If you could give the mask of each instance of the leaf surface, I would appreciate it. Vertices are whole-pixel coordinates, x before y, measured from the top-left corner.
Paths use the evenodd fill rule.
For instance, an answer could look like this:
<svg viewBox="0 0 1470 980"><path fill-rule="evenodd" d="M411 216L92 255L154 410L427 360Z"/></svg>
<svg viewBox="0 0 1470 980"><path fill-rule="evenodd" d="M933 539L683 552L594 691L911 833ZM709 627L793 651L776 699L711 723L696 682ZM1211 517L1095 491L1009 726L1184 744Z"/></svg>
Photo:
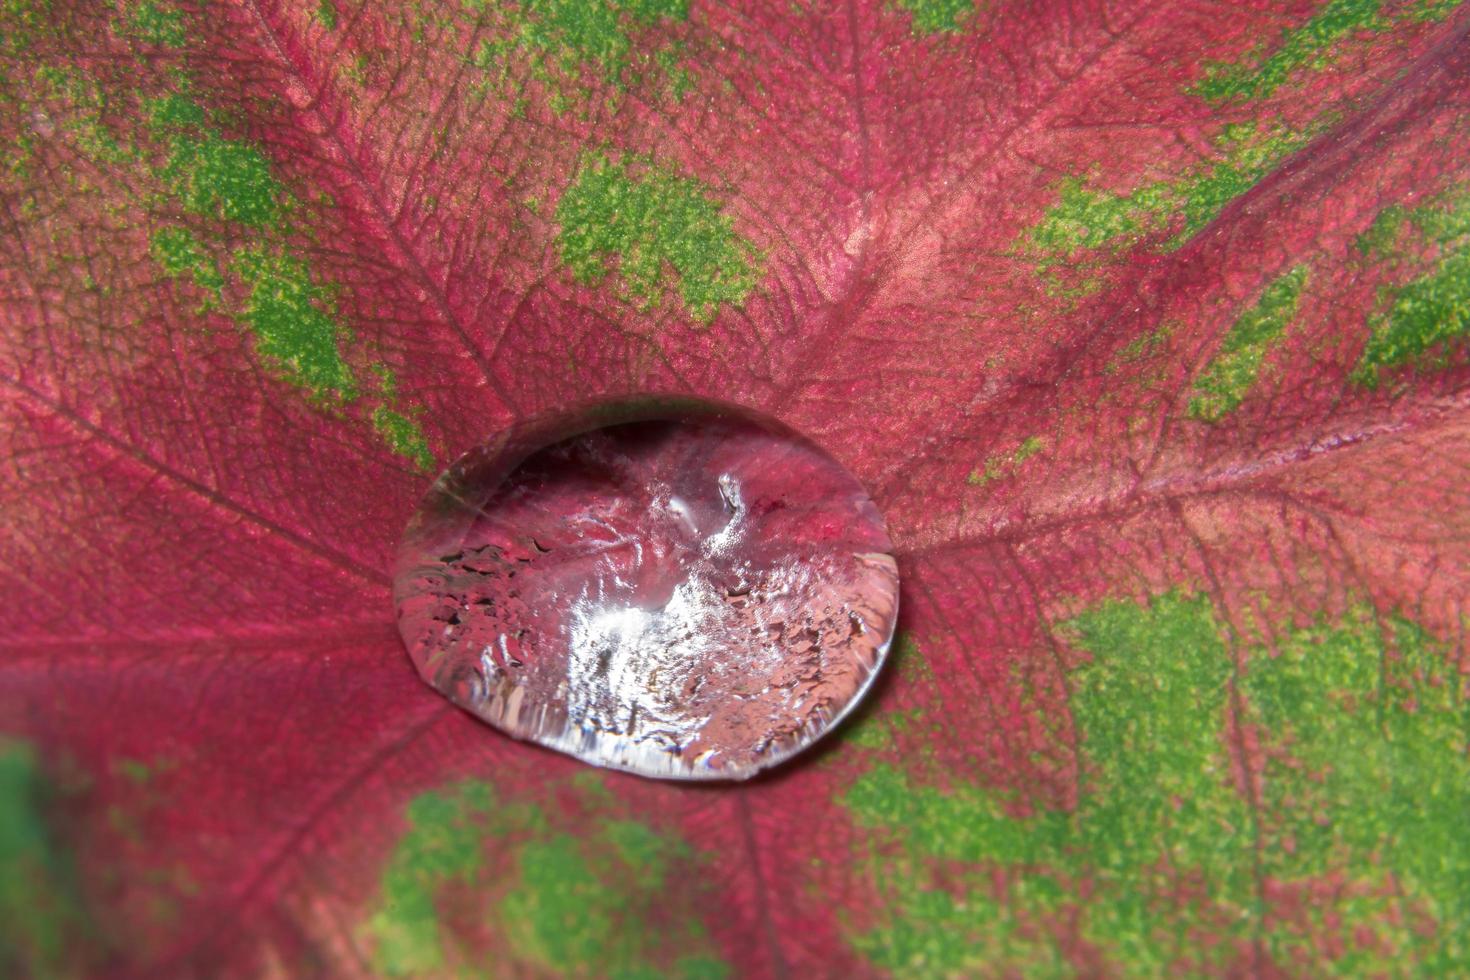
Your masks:
<svg viewBox="0 0 1470 980"><path fill-rule="evenodd" d="M426 4L7 1L0 9L0 330L0 584L0 973L42 976L686 976L1285 973L1470 969L1466 648L1470 443L1470 14L1447 0L1209 3L894 2L731 4L691 0L535 0ZM887 515L905 582L898 661L865 712L815 755L745 787L709 790L604 774L496 735L419 683L392 626L388 571L401 527L437 469L511 422L582 400L653 392L741 402L807 432L859 475Z"/></svg>

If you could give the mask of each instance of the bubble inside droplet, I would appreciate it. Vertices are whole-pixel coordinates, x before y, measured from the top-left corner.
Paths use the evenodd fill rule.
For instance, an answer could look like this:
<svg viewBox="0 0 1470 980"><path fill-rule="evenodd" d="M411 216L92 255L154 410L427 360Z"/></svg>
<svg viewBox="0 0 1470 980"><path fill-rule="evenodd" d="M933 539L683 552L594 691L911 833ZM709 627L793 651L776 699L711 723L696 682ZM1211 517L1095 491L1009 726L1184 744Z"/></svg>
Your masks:
<svg viewBox="0 0 1470 980"><path fill-rule="evenodd" d="M865 693L886 655L895 625L899 585L891 544L876 507L850 473L815 445L770 422L703 407L661 405L599 411L600 426L568 417L519 426L462 458L437 481L409 525L395 575L395 597L402 636L421 676L458 705L515 737L550 747L592 763L670 779L742 779L792 756L828 731Z"/></svg>

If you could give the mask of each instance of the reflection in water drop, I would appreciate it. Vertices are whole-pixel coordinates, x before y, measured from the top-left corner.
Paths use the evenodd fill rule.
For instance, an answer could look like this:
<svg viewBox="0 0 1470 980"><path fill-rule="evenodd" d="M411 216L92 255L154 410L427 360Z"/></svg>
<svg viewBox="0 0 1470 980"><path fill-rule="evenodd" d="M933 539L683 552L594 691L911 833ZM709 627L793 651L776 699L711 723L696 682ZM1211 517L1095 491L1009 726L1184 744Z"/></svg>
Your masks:
<svg viewBox="0 0 1470 980"><path fill-rule="evenodd" d="M779 762L813 742L857 702L882 662L893 632L898 598L897 572L881 517L855 478L805 440L747 419L687 412L680 420L624 421L553 442L567 427L523 427L462 459L438 481L409 525L394 586L401 632L421 675L453 701L511 735L564 751L591 763L676 779L740 779Z"/></svg>

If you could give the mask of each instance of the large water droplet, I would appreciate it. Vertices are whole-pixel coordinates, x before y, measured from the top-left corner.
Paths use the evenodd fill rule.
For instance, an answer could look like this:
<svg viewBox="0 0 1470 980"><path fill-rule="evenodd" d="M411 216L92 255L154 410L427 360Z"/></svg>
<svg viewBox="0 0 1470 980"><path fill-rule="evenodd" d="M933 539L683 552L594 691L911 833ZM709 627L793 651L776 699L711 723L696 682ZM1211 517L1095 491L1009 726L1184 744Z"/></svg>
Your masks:
<svg viewBox="0 0 1470 980"><path fill-rule="evenodd" d="M651 776L690 779L740 779L784 760L815 741L857 703L879 669L893 634L898 598L897 571L881 515L853 476L816 446L772 424L687 406L602 410L596 429L564 419L518 427L457 462L435 484L409 526L396 574L395 593L402 636L421 675L454 702L511 735L557 749L589 762Z"/></svg>

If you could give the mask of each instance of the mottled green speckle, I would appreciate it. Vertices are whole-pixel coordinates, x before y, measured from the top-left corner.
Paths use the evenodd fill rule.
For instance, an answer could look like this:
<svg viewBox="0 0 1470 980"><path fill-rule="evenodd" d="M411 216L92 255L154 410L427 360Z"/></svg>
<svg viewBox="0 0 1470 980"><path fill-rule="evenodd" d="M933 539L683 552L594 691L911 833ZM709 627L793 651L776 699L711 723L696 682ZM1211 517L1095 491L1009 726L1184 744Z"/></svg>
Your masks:
<svg viewBox="0 0 1470 980"><path fill-rule="evenodd" d="M1268 284L1257 301L1234 321L1217 352L1197 378L1187 410L1189 417L1214 423L1234 410L1257 380L1265 356L1278 342L1282 333L1295 315L1301 291L1307 276L1306 267L1297 267Z"/></svg>
<svg viewBox="0 0 1470 980"><path fill-rule="evenodd" d="M1396 250L1396 244L1405 226L1408 212L1406 208L1397 203L1386 207L1378 213L1369 227L1354 240L1355 247L1363 256L1381 256L1390 254Z"/></svg>
<svg viewBox="0 0 1470 980"><path fill-rule="evenodd" d="M639 25L650 25L662 18L687 19L689 0L522 0L520 5L528 15L522 26L522 38L531 45L549 53L562 62L564 68L572 70L582 61L596 62L611 79L619 77L627 64L632 43L630 31Z"/></svg>
<svg viewBox="0 0 1470 980"><path fill-rule="evenodd" d="M395 846L381 883L381 905L368 922L367 931L374 945L374 963L378 971L389 976L416 976L442 968L444 961L436 897L442 886L455 881L469 883L483 863L483 840L494 829L495 795L486 783L470 780L438 792L425 793L410 802L407 811L408 830Z"/></svg>
<svg viewBox="0 0 1470 980"><path fill-rule="evenodd" d="M256 147L244 141L225 139L212 132L205 132L202 136L182 135L172 138L167 165L163 172L164 179L179 181L178 191L186 208L194 212L257 226L273 222L278 214L282 188L271 172L269 164Z"/></svg>
<svg viewBox="0 0 1470 980"><path fill-rule="evenodd" d="M513 54L528 58L531 74L548 86L549 102L557 112L567 111L574 99L587 96L578 78L584 64L596 70L615 92L639 81L646 73L668 77L676 97L688 83L688 73L677 64L683 49L678 41L666 42L645 52L639 50L638 37L657 25L687 20L689 0L522 0L495 7L500 29L480 42L471 60L480 69L504 73ZM483 0L474 0L473 7L484 7Z"/></svg>
<svg viewBox="0 0 1470 980"><path fill-rule="evenodd" d="M415 420L386 406L380 405L373 410L372 417L374 428L394 452L413 461L421 470L428 471L433 467L434 457L421 428Z"/></svg>
<svg viewBox="0 0 1470 980"><path fill-rule="evenodd" d="M408 807L409 828L395 848L383 878L380 903L366 925L378 971L392 977L461 972L477 974L489 963L495 974L605 976L626 980L669 976L715 980L727 974L724 964L712 954L701 923L673 897L688 884L671 880L672 862L689 860L692 852L679 840L633 820L601 817L619 804L609 793L580 782L575 806L599 811L579 836L553 829L539 807L500 801L484 784L472 781L418 797ZM473 912L476 897L484 906Z"/></svg>
<svg viewBox="0 0 1470 980"><path fill-rule="evenodd" d="M232 268L249 289L248 299L238 315L254 331L258 351L285 368L292 377L318 395L334 395L345 400L356 396L356 385L351 368L343 358L338 345L348 334L328 309L331 297L330 290L314 281L305 262L290 255L250 247L236 251Z"/></svg>
<svg viewBox="0 0 1470 980"><path fill-rule="evenodd" d="M892 922L856 938L857 946L878 964L901 973L936 977L974 972L984 966L1047 974L1063 967L1053 941L1035 927L1055 915L1079 882L1091 879L1101 891L1079 909L1085 937L1135 973L1160 973L1186 953L1179 938L1184 929L1203 920L1239 921L1249 901L1250 820L1230 782L1222 733L1231 663L1205 603L1167 595L1145 610L1130 603L1108 603L1063 626L1094 658L1074 673L1072 710L1086 761L1076 813L1045 811L1020 816L1003 797L965 784L942 790L917 784L906 774L880 768L859 779L844 800L860 823L894 832L906 856L881 874L900 910ZM1215 886L1208 898L1160 904L1177 876L1207 874ZM955 863L963 891L937 888L927 869L935 859ZM995 890L994 871L1010 874L1005 897Z"/></svg>
<svg viewBox="0 0 1470 980"><path fill-rule="evenodd" d="M1296 72L1305 68L1318 68L1328 63L1335 45L1358 34L1385 30L1390 23L1382 14L1383 0L1330 0L1301 25L1284 30L1276 42L1265 46L1267 53L1228 63L1218 63L1207 66L1205 78L1193 87L1194 94L1213 101L1246 100L1270 96Z"/></svg>
<svg viewBox="0 0 1470 980"><path fill-rule="evenodd" d="M171 93L163 96L144 100L144 108L151 128L156 136L175 130L202 126L207 118L204 109L195 101L187 95L179 93Z"/></svg>
<svg viewBox="0 0 1470 980"><path fill-rule="evenodd" d="M619 929L615 916L622 896L611 892L588 865L575 838L562 836L525 845L520 854L519 868L521 884L501 905L502 920L507 924L513 946L522 958L563 973L593 964L617 941L637 940ZM623 962L630 958L626 950L616 950L613 957Z"/></svg>
<svg viewBox="0 0 1470 980"><path fill-rule="evenodd" d="M854 718L844 729L842 733L844 740L849 744L862 749L877 750L889 747L893 741L893 731L885 719L873 717Z"/></svg>
<svg viewBox="0 0 1470 980"><path fill-rule="evenodd" d="M1041 452L1045 447L1045 440L1039 436L1031 436L1024 439L1014 450L989 457L983 467L971 471L965 479L970 486L983 486L1013 475L1027 460Z"/></svg>
<svg viewBox="0 0 1470 980"><path fill-rule="evenodd" d="M615 270L624 294L643 307L656 305L666 287L675 291L694 320L707 323L723 305L741 306L759 278L762 261L754 246L736 232L732 219L700 183L642 158L616 160L595 152L584 159L575 180L563 195L556 210L561 256L579 282L594 286Z"/></svg>
<svg viewBox="0 0 1470 980"><path fill-rule="evenodd" d="M727 962L709 955L683 957L675 963L675 975L682 980L725 980L733 974Z"/></svg>
<svg viewBox="0 0 1470 980"><path fill-rule="evenodd" d="M620 820L609 823L603 834L616 851L621 861L636 872L649 887L659 887L667 872L670 849L668 840L645 824L636 821Z"/></svg>
<svg viewBox="0 0 1470 980"><path fill-rule="evenodd" d="M669 938L683 948L707 945L701 923L682 909L667 917L665 903L671 860L689 858L690 851L679 841L634 821L612 821L591 844L563 834L529 843L519 851L519 885L500 903L498 919L505 924L512 947L523 961L568 976L604 975L628 980L669 975L669 971L658 967L654 951ZM724 963L706 953L681 956L672 975L691 978L724 976ZM663 915L662 937L649 927L650 918Z"/></svg>
<svg viewBox="0 0 1470 980"><path fill-rule="evenodd" d="M1042 220L1025 235L1029 251L1037 257L1038 268L1053 292L1066 292L1061 275L1078 276L1076 257L1086 251L1116 252L1152 240L1156 249L1167 252L1181 247L1216 217L1225 206L1250 189L1288 155L1306 143L1307 133L1287 131L1265 131L1250 125L1227 125L1216 142L1222 156L1217 162L1192 166L1176 178L1146 183L1128 193L1093 190L1083 178L1068 178L1059 187L1059 200L1044 213ZM1086 293L1099 287L1102 281L1085 278L1086 262L1081 267L1084 277L1080 291ZM1173 237L1162 238L1173 229Z"/></svg>
<svg viewBox="0 0 1470 980"><path fill-rule="evenodd" d="M682 101L694 87L694 75L681 61L680 49L677 45L658 49L653 56L653 60L667 80L667 88L670 95L677 101Z"/></svg>
<svg viewBox="0 0 1470 980"><path fill-rule="evenodd" d="M185 45L187 38L183 15L180 11L166 4L158 3L153 0L143 0L134 6L129 13L127 22L130 33L148 44L177 49Z"/></svg>
<svg viewBox="0 0 1470 980"><path fill-rule="evenodd" d="M1457 186L1436 197L1430 203L1405 212L1410 225L1430 242L1439 245L1458 242L1470 236L1470 188Z"/></svg>
<svg viewBox="0 0 1470 980"><path fill-rule="evenodd" d="M1375 388L1386 370L1406 365L1434 368L1444 362L1454 348L1462 345L1470 325L1470 194L1459 188L1412 209L1396 205L1386 207L1357 243L1365 254L1385 256L1401 263L1405 246L1420 248L1432 265L1429 271L1403 284L1386 287L1382 292L1386 309L1370 318L1371 334L1352 375L1353 382Z"/></svg>
<svg viewBox="0 0 1470 980"><path fill-rule="evenodd" d="M223 278L214 260L191 231L180 227L167 227L159 230L152 235L150 242L152 255L164 272L173 277L189 276L198 286L217 291L223 286Z"/></svg>
<svg viewBox="0 0 1470 980"><path fill-rule="evenodd" d="M104 119L110 108L109 95L97 80L75 65L43 64L35 69L33 76L41 93L48 103L46 110L60 132L65 134L83 156L100 163L119 164L132 162L132 150L123 144Z"/></svg>
<svg viewBox="0 0 1470 980"><path fill-rule="evenodd" d="M875 965L901 976L936 978L975 974L987 969L999 976L1010 972L1045 975L1057 969L1057 957L1044 936L1026 936L1017 916L1050 913L1056 898L1046 887L1011 896L1007 902L992 887L982 865L992 862L1028 862L1053 845L1061 820L1047 817L1035 824L1016 820L1004 811L1001 799L964 785L945 792L917 784L900 771L880 765L860 777L842 800L860 825L877 830L901 846L897 851L885 847L885 858L874 865L873 872L887 923L853 936L854 947ZM952 862L977 868L945 889L930 875L936 861ZM1043 880L1033 875L1033 886Z"/></svg>
<svg viewBox="0 0 1470 980"><path fill-rule="evenodd" d="M163 275L180 284L179 297L195 299L197 312L215 312L249 330L257 352L286 379L339 410L360 395L354 371L343 351L354 338L335 310L338 288L293 246L293 230L283 218L298 206L258 145L223 133L229 114L210 111L191 74L178 64L165 70L168 86L153 85L123 94L106 90L87 70L67 64L41 64L31 74L47 121L84 155L100 163L126 163L148 179L148 195L188 218L150 229L149 255ZM387 391L358 410L387 446L427 470L434 459L417 420L422 410ZM147 2L127 8L117 25L165 47L181 42L185 16L173 8ZM118 117L119 102L140 108L142 125L123 130L132 142L121 144L104 120ZM79 277L86 289L95 286L85 269Z"/></svg>
<svg viewBox="0 0 1470 980"><path fill-rule="evenodd" d="M1426 976L1464 975L1470 968L1470 765L1470 708L1465 700L1465 677L1448 657L1449 650L1414 623L1396 617L1381 625L1367 609L1355 609L1338 622L1293 631L1272 655L1254 655L1243 684L1254 719L1273 737L1264 782L1264 872L1277 881L1307 883L1344 876L1353 901L1339 905L1337 916L1312 927L1344 951L1335 966L1345 974L1396 974L1412 963ZM1311 963L1317 948L1304 926L1287 922L1266 934L1277 961ZM1433 929L1415 931L1410 912L1427 912Z"/></svg>
<svg viewBox="0 0 1470 980"><path fill-rule="evenodd" d="M43 810L44 783L36 754L28 743L0 736L0 975L19 977L53 977L71 974L68 968L85 921L71 879L71 870L63 852L58 848Z"/></svg>
<svg viewBox="0 0 1470 980"><path fill-rule="evenodd" d="M1244 101L1269 97L1300 72L1324 69L1331 64L1341 46L1359 37L1383 33L1402 23L1421 23L1441 20L1460 4L1461 0L1420 0L1416 3L1394 4L1378 0L1331 0L1300 25L1283 30L1278 39L1262 45L1238 61L1207 64L1204 78L1190 89L1192 93L1213 102Z"/></svg>
<svg viewBox="0 0 1470 980"><path fill-rule="evenodd" d="M1024 440L1012 455L1012 461L1019 465L1038 453L1044 448L1045 440L1038 436L1031 436Z"/></svg>
<svg viewBox="0 0 1470 980"><path fill-rule="evenodd" d="M974 11L974 0L896 0L898 6L912 14L912 23L915 33L932 34L942 32L954 32L960 30L963 23Z"/></svg>
<svg viewBox="0 0 1470 980"><path fill-rule="evenodd" d="M847 744L858 749L870 751L892 748L899 736L915 731L925 725L927 713L921 708L898 709L893 707L879 707L880 701L871 699L864 702L839 730L839 737ZM908 633L899 633L895 638L887 658L887 669L900 679L900 683L911 689L932 688L934 681L933 673L917 642Z"/></svg>
<svg viewBox="0 0 1470 980"><path fill-rule="evenodd" d="M342 353L351 336L334 311L335 286L315 273L283 240L280 217L288 197L263 155L247 142L225 139L208 125L208 113L188 93L187 79L181 91L145 100L144 105L152 137L168 146L168 160L158 173L186 211L244 226L250 243L236 248L222 268L212 253L223 250L224 236L216 235L211 249L189 229L169 226L156 231L150 238L152 256L168 276L188 279L213 292L204 308L220 308L254 335L258 352L284 370L285 376L314 394L339 403L352 400L360 394L354 371ZM379 366L380 402L368 413L374 431L393 452L413 461L421 470L430 470L435 460L414 412L399 405L392 373Z"/></svg>
<svg viewBox="0 0 1470 980"><path fill-rule="evenodd" d="M335 30L338 23L338 17L337 8L334 0L320 0L315 13L316 20L328 31Z"/></svg>
<svg viewBox="0 0 1470 980"><path fill-rule="evenodd" d="M1282 160L1308 142L1306 133L1285 130L1267 131L1252 125L1227 126L1217 143L1223 152L1223 159L1212 165L1187 175L1183 181L1175 182L1170 191L1176 196L1175 206L1183 216L1182 226L1167 246L1170 250L1179 248L1219 214L1224 207L1250 189Z"/></svg>
<svg viewBox="0 0 1470 980"><path fill-rule="evenodd" d="M1052 275L1078 252L1100 250L1117 251L1174 232L1155 247L1165 252L1178 249L1218 216L1225 206L1249 190L1287 156L1305 144L1309 133L1286 130L1266 130L1250 125L1226 126L1216 143L1221 155L1215 162L1193 166L1175 178L1146 183L1127 193L1092 189L1082 177L1069 178L1060 183L1058 201L1046 210L1041 221L1023 235L1043 275Z"/></svg>
<svg viewBox="0 0 1470 980"><path fill-rule="evenodd" d="M1047 209L1041 223L1029 232L1030 245L1045 253L1064 255L1083 249L1097 249L1135 240L1157 229L1177 202L1174 185L1158 182L1144 185L1134 192L1123 194L1089 189L1087 180L1072 176L1059 185L1057 202Z"/></svg>
<svg viewBox="0 0 1470 980"><path fill-rule="evenodd" d="M1395 972L1417 965L1429 974L1462 974L1470 957L1470 839L1462 832L1470 809L1470 716L1461 675L1444 646L1407 620L1380 625L1367 609L1354 609L1331 623L1288 629L1268 647L1252 642L1239 688L1227 635L1206 599L1167 593L1147 603L1107 602L1062 625L1060 632L1091 659L1071 672L1071 709L1081 762L1075 811L1035 810L1019 799L958 781L944 788L926 785L911 772L879 767L858 778L843 799L857 823L877 835L874 880L890 912L852 940L872 962L902 975L942 977L980 972L1042 974L1076 970L1061 959L1066 939L1047 930L1074 917L1083 937L1118 973L1160 975L1238 969L1253 937L1262 937L1278 967L1307 970L1330 956L1334 971ZM1253 801L1232 773L1232 712L1238 704L1266 742L1260 797ZM1411 935L1413 914L1431 919Z"/></svg>
<svg viewBox="0 0 1470 980"><path fill-rule="evenodd" d="M1169 340L1177 328L1177 323L1165 320L1153 329L1136 337L1117 352L1109 361L1103 370L1110 375L1145 363L1158 357L1166 351ZM1156 376L1151 373L1145 376L1150 380L1157 380Z"/></svg>
<svg viewBox="0 0 1470 980"><path fill-rule="evenodd" d="M0 0L0 51L13 55L17 55L27 51L38 38L54 32L55 21L49 0Z"/></svg>
<svg viewBox="0 0 1470 980"><path fill-rule="evenodd" d="M1464 248L1445 257L1433 272L1397 289L1390 311L1378 321L1354 373L1354 380L1370 387L1377 386L1382 369L1421 360L1448 342L1461 339L1470 325L1470 248Z"/></svg>
<svg viewBox="0 0 1470 980"><path fill-rule="evenodd" d="M1437 22L1445 18L1462 4L1465 0L1419 0L1408 8L1408 17L1417 22Z"/></svg>

